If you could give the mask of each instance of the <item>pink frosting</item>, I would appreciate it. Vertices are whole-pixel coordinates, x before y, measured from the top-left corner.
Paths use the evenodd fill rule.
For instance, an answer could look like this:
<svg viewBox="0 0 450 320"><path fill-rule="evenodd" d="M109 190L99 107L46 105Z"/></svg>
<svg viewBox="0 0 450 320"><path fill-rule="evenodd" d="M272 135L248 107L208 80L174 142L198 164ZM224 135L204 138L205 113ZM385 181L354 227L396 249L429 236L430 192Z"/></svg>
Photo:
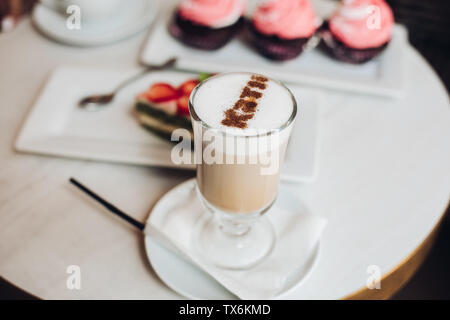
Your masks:
<svg viewBox="0 0 450 320"><path fill-rule="evenodd" d="M394 24L394 19L392 11L388 4L383 0L346 0L329 20L329 27L334 36L348 46L357 49L362 49L378 47L389 41L391 37L392 28Z"/></svg>
<svg viewBox="0 0 450 320"><path fill-rule="evenodd" d="M311 37L318 27L318 19L314 9L309 0L272 0L264 2L261 6L259 6L253 16L253 26L260 32L267 35L275 35L281 38L287 39L304 38Z"/></svg>
<svg viewBox="0 0 450 320"><path fill-rule="evenodd" d="M230 25L237 21L243 14L245 10L245 0L183 0L179 6L179 13L183 18L201 25L218 28Z"/></svg>

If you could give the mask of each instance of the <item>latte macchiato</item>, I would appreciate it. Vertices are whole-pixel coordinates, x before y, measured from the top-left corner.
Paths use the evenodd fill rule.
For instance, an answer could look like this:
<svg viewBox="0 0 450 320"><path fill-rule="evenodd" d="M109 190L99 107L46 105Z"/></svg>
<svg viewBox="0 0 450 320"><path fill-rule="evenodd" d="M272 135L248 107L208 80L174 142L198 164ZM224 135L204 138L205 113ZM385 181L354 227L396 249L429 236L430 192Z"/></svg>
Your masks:
<svg viewBox="0 0 450 320"><path fill-rule="evenodd" d="M191 96L190 105L193 121L196 151L201 150L202 160L197 169L197 181L199 190L205 203L214 210L230 213L257 213L265 210L274 202L278 191L280 167L296 113L295 101L287 88L278 82L263 76L247 73L229 73L212 77L200 85Z"/></svg>

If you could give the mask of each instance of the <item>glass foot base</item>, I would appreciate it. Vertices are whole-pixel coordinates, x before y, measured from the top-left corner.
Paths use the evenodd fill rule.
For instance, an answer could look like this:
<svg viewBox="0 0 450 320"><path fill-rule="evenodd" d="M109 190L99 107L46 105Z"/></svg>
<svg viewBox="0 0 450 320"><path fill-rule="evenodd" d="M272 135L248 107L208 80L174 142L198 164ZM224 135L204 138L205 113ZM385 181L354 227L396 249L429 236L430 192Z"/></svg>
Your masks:
<svg viewBox="0 0 450 320"><path fill-rule="evenodd" d="M205 215L197 224L195 232L195 240L196 248L205 259L218 267L237 270L248 269L256 265L269 256L275 244L275 232L272 225L265 217L261 217L253 221L237 235L229 232L227 226L220 223L216 217L212 215Z"/></svg>

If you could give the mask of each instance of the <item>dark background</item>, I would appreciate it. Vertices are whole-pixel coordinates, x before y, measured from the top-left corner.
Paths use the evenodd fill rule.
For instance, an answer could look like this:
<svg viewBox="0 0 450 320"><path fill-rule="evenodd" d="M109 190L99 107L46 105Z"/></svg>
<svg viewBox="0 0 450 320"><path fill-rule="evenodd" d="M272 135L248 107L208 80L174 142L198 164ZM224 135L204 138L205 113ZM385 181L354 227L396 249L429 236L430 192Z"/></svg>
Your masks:
<svg viewBox="0 0 450 320"><path fill-rule="evenodd" d="M387 0L394 12L396 21L407 26L409 33L409 41L428 61L445 84L448 93L450 86L450 0ZM398 293L394 295L393 299L450 299L450 224L449 209L447 209L446 217L443 221L435 244L424 263L419 270L413 277ZM35 299L34 297L26 293L0 278L0 299Z"/></svg>

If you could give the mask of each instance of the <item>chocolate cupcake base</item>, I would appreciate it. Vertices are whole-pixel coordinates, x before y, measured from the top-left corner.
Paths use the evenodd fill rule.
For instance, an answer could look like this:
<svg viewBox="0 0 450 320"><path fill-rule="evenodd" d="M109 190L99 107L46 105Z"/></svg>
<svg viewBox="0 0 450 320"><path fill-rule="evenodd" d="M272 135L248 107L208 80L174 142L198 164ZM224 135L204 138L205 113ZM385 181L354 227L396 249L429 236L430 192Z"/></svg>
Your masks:
<svg viewBox="0 0 450 320"><path fill-rule="evenodd" d="M349 47L339 40L333 35L329 29L323 29L321 33L322 40L320 46L321 49L331 56L341 61L354 64L361 64L366 62L372 59L381 53L387 46L388 42L378 47L363 49L357 49Z"/></svg>
<svg viewBox="0 0 450 320"><path fill-rule="evenodd" d="M233 38L242 28L244 24L244 18L242 17L233 24L226 27L216 29L201 25L196 24L191 21L182 18L177 11L169 26L169 31L171 35L188 46L204 50L215 50L221 48Z"/></svg>
<svg viewBox="0 0 450 320"><path fill-rule="evenodd" d="M274 35L267 35L263 34L256 29L251 22L248 22L248 30L250 31L250 35L252 39L252 43L256 50L262 55L272 60L283 61L292 59L300 55L303 51L305 46L310 38L284 39L278 37Z"/></svg>

